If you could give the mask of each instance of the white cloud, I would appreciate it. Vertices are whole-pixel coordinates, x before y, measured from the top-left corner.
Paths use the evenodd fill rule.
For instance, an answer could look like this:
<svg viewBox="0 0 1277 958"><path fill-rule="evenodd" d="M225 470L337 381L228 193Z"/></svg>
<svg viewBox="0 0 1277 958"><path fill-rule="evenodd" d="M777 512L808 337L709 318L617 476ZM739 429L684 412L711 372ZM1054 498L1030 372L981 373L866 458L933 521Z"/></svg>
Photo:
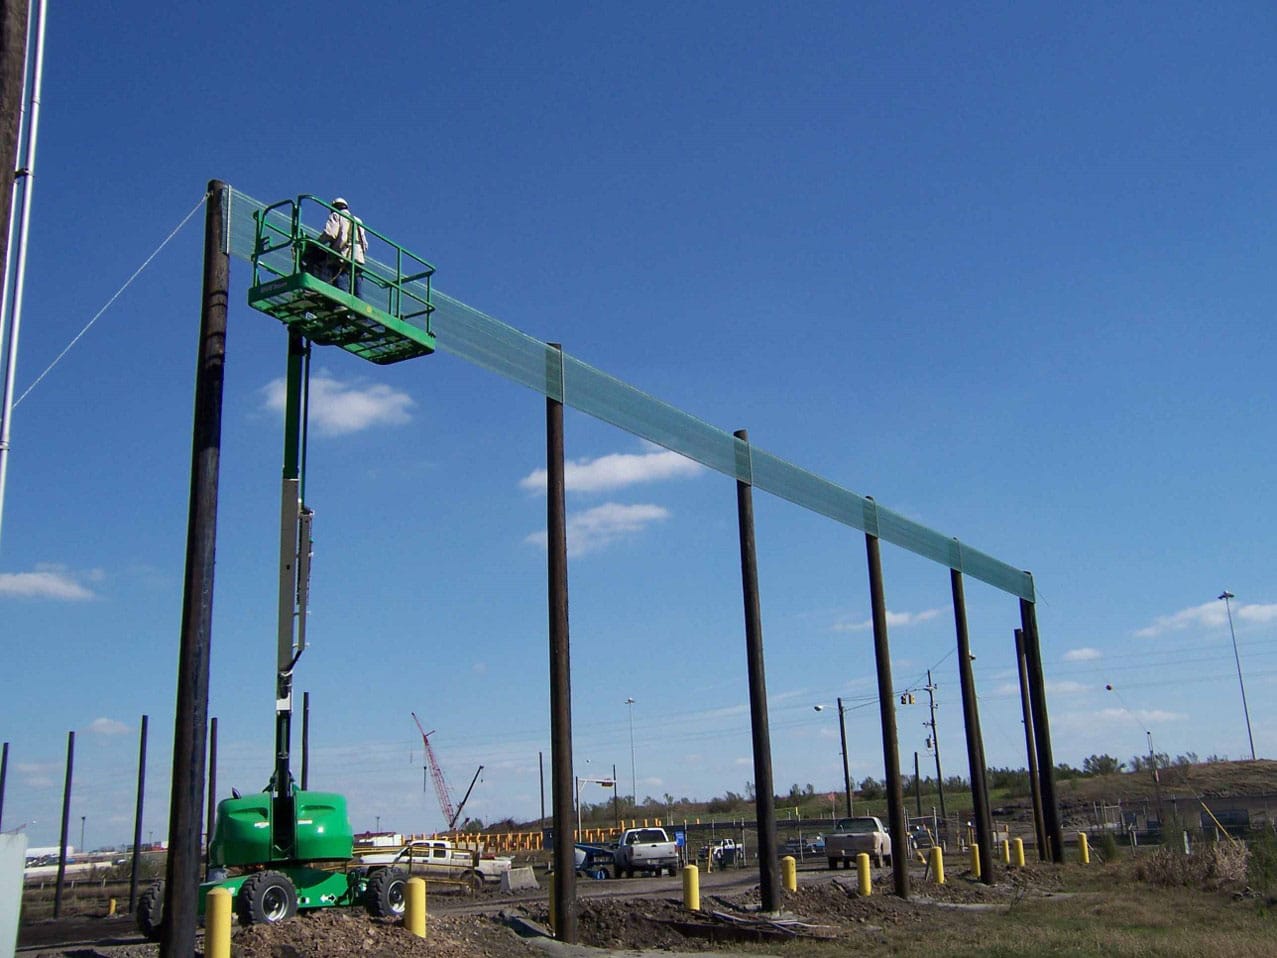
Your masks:
<svg viewBox="0 0 1277 958"><path fill-rule="evenodd" d="M612 454L593 459L584 459L565 462L564 477L566 490L573 492L602 492L641 483L696 476L704 470L699 464L672 451L662 450L637 454ZM519 481L519 486L526 490L544 493L547 485L547 473L545 469L537 469Z"/></svg>
<svg viewBox="0 0 1277 958"><path fill-rule="evenodd" d="M379 425L401 425L411 421L410 410L415 403L408 394L383 384L362 385L339 380L326 373L318 373L310 378L308 416L310 425L321 434L332 436L356 432ZM272 380L262 390L266 408L283 413L285 406L285 379Z"/></svg>
<svg viewBox="0 0 1277 958"><path fill-rule="evenodd" d="M1093 690L1094 686L1070 680L1054 682L1049 681L1045 682L1047 691L1056 694L1075 694L1087 691Z"/></svg>
<svg viewBox="0 0 1277 958"><path fill-rule="evenodd" d="M1238 605L1235 610L1235 619L1248 624L1266 624L1277 621L1277 603L1271 604L1258 604Z"/></svg>
<svg viewBox="0 0 1277 958"><path fill-rule="evenodd" d="M1124 708L1105 708L1096 713L1092 713L1092 718L1129 722L1133 716L1141 724L1145 726L1158 723L1183 720L1187 715L1160 709L1137 710L1132 712Z"/></svg>
<svg viewBox="0 0 1277 958"><path fill-rule="evenodd" d="M1046 681L1046 689L1050 694L1072 695L1095 690L1096 686L1092 684L1088 684L1070 680L1063 681ZM1022 693L1018 682L1004 682L997 687L994 694L1001 697L1018 696Z"/></svg>
<svg viewBox="0 0 1277 958"><path fill-rule="evenodd" d="M1090 661L1102 658L1102 652L1096 649L1088 647L1084 647L1067 651L1062 657L1064 662L1075 662Z"/></svg>
<svg viewBox="0 0 1277 958"><path fill-rule="evenodd" d="M886 621L888 628L905 627L914 625L934 619L945 610L936 608L917 612L895 612L888 610L886 616ZM833 630L839 632L871 630L873 623L872 618L859 622L834 624Z"/></svg>
<svg viewBox="0 0 1277 958"><path fill-rule="evenodd" d="M129 727L120 721L103 717L99 717L89 724L87 731L90 733L109 736L124 734L130 731Z"/></svg>
<svg viewBox="0 0 1277 958"><path fill-rule="evenodd" d="M1169 632L1193 628L1217 628L1226 624L1226 612L1223 602L1213 601L1196 606L1184 609L1169 615L1160 616L1150 625L1136 631L1135 636L1144 638L1153 637Z"/></svg>
<svg viewBox="0 0 1277 958"><path fill-rule="evenodd" d="M15 769L21 777L23 784L32 788L45 788L53 786L57 781L55 776L59 768L55 763L17 763Z"/></svg>
<svg viewBox="0 0 1277 958"><path fill-rule="evenodd" d="M609 502L569 517L566 524L568 556L577 557L598 551L619 540L639 533L652 523L667 519L672 513L660 506L649 504L628 505ZM546 547L548 540L546 531L539 531L526 537L525 541Z"/></svg>
<svg viewBox="0 0 1277 958"><path fill-rule="evenodd" d="M37 566L36 571L21 573L0 573L0 595L22 598L39 598L74 601L81 601L95 598L95 594L79 582L76 575L58 566Z"/></svg>
<svg viewBox="0 0 1277 958"><path fill-rule="evenodd" d="M1152 624L1136 631L1135 636L1143 638L1155 637L1170 632L1196 628L1201 629L1220 630L1228 626L1227 611L1224 601L1214 600L1167 615L1157 617ZM1277 603L1264 604L1234 604L1232 608L1234 623L1244 625L1261 625L1277 622Z"/></svg>

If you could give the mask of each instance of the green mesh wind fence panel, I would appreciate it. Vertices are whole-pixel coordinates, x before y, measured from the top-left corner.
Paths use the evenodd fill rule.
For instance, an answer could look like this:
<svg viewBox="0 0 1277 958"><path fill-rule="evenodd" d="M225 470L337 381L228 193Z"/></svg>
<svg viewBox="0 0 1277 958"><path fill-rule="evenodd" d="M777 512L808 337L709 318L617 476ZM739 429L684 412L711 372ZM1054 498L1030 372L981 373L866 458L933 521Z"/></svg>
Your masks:
<svg viewBox="0 0 1277 958"><path fill-rule="evenodd" d="M1033 578L1027 573L894 512L843 487L770 454L645 393L441 292L435 285L430 296L435 308L431 323L438 349L480 366L585 413L783 499L963 573L1020 598L1034 601ZM267 205L232 189L228 221L228 253L251 263L256 227L253 214ZM371 259L367 265L371 270L390 270ZM282 228L289 229L285 217L280 217Z"/></svg>

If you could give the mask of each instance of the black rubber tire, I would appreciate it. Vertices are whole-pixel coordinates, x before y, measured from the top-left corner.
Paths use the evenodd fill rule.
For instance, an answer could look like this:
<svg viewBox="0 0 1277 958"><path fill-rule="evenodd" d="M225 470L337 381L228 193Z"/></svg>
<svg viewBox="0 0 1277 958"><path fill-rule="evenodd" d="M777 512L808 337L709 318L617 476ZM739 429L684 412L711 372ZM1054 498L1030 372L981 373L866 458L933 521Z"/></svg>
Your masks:
<svg viewBox="0 0 1277 958"><path fill-rule="evenodd" d="M672 877L676 877L679 872L678 866L669 866L669 875Z"/></svg>
<svg viewBox="0 0 1277 958"><path fill-rule="evenodd" d="M828 866L830 870L837 870L838 866L838 859L834 857L828 857Z"/></svg>
<svg viewBox="0 0 1277 958"><path fill-rule="evenodd" d="M404 914L406 903L406 886L408 875L400 868L381 868L372 873L367 884L364 903L367 910L373 917L399 917Z"/></svg>
<svg viewBox="0 0 1277 958"><path fill-rule="evenodd" d="M275 924L293 916L297 910L297 893L292 881L288 876L280 872L268 870L252 875L241 886L236 898L236 902L240 923L246 926L256 924Z"/></svg>
<svg viewBox="0 0 1277 958"><path fill-rule="evenodd" d="M139 897L135 915L135 919L138 929L149 941L159 942L162 936L164 897L164 881L160 879L152 883Z"/></svg>

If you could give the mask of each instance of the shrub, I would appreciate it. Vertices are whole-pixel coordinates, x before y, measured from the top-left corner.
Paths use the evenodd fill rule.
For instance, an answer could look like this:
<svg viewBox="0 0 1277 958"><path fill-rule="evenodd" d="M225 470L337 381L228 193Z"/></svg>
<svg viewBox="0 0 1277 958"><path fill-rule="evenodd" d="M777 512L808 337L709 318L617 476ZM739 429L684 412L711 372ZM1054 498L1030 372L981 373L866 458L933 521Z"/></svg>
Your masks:
<svg viewBox="0 0 1277 958"><path fill-rule="evenodd" d="M1134 872L1138 879L1161 886L1175 886L1198 887L1214 890L1226 885L1245 884L1247 877L1249 855L1245 844L1231 843L1199 844L1191 854L1185 855L1179 850L1161 847L1139 858Z"/></svg>
<svg viewBox="0 0 1277 958"><path fill-rule="evenodd" d="M1093 844L1103 863L1116 861L1119 851L1119 846L1115 835L1110 831L1104 831L1097 835Z"/></svg>
<svg viewBox="0 0 1277 958"><path fill-rule="evenodd" d="M1247 873L1247 879L1251 888L1266 895L1277 887L1277 837L1269 828L1252 833L1248 841L1250 851Z"/></svg>

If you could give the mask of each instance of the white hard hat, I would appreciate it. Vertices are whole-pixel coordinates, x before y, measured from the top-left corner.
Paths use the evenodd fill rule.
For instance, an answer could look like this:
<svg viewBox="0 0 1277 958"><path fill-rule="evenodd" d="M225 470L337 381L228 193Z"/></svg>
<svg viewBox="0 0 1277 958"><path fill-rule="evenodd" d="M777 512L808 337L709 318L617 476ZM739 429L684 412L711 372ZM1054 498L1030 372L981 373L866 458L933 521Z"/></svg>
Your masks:
<svg viewBox="0 0 1277 958"><path fill-rule="evenodd" d="M347 201L342 197L336 197L332 202L332 206L336 208L347 208L348 206Z"/></svg>

